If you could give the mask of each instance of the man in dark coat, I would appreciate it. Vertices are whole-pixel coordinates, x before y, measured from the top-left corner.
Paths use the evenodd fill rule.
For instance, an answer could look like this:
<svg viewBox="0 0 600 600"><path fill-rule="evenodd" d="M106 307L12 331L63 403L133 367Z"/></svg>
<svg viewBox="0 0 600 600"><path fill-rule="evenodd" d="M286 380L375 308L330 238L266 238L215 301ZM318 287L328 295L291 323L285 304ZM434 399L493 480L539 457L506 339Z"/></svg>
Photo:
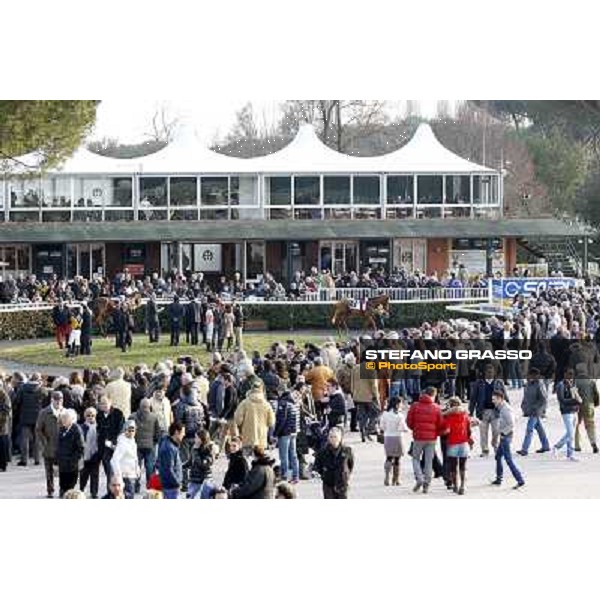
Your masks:
<svg viewBox="0 0 600 600"><path fill-rule="evenodd" d="M14 400L15 408L15 412L19 417L20 441L20 447L21 457L18 466L27 466L29 458L30 444L33 444L33 455L35 464L38 465L40 461L39 454L39 447L35 433L35 428L42 405L44 397L44 393L41 383L41 375L38 373L34 373L28 382L22 384L19 388Z"/></svg>
<svg viewBox="0 0 600 600"><path fill-rule="evenodd" d="M92 334L92 313L85 301L82 305L83 309L82 315L81 338L81 355L90 355L92 342L91 338Z"/></svg>
<svg viewBox="0 0 600 600"><path fill-rule="evenodd" d="M124 416L121 410L112 406L112 402L108 396L104 396L101 400L99 404L97 416L97 438L98 450L106 477L108 485L112 471L110 464L117 442L118 437L123 429L124 421Z"/></svg>
<svg viewBox="0 0 600 600"><path fill-rule="evenodd" d="M323 494L325 499L347 499L350 477L354 468L354 460L353 453L351 448L342 444L342 433L339 428L335 427L330 430L328 438L328 442L322 450L318 452L315 460L314 469L321 476L323 489Z"/></svg>
<svg viewBox="0 0 600 600"><path fill-rule="evenodd" d="M146 327L149 337L149 343L158 343L159 341L160 330L159 317L159 311L156 302L156 297L153 293L149 298L145 308L145 315Z"/></svg>
<svg viewBox="0 0 600 600"><path fill-rule="evenodd" d="M115 329L116 339L116 347L121 348L122 352L126 352L127 344L127 338L129 323L128 315L124 303L118 306L113 315L113 321Z"/></svg>
<svg viewBox="0 0 600 600"><path fill-rule="evenodd" d="M273 499L274 491L275 476L273 468L275 461L267 455L264 448L260 446L255 446L253 450L254 458L251 468L247 476L242 485L234 489L231 493L231 498L236 499Z"/></svg>
<svg viewBox="0 0 600 600"><path fill-rule="evenodd" d="M201 327L202 315L202 305L198 295L187 305L186 317L187 321L186 323L189 333L190 338L189 341L192 345L198 345L199 339L199 331ZM186 341L187 339L187 333L186 335Z"/></svg>
<svg viewBox="0 0 600 600"><path fill-rule="evenodd" d="M171 335L171 339L170 346L178 346L181 327L185 312L185 307L181 305L179 297L175 296L172 304L169 305L169 315Z"/></svg>
<svg viewBox="0 0 600 600"><path fill-rule="evenodd" d="M84 452L84 445L82 433L76 422L76 414L71 410L66 410L61 413L60 418L61 426L59 432L57 448L57 461L59 472L59 481L60 497L62 498L67 490L75 489L77 483L79 470L79 464Z"/></svg>

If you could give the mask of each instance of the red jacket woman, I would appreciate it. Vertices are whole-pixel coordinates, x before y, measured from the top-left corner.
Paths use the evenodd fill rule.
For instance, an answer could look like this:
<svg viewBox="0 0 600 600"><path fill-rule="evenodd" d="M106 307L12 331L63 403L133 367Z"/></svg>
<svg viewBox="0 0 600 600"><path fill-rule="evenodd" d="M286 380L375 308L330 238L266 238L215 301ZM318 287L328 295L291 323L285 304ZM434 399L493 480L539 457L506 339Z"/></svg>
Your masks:
<svg viewBox="0 0 600 600"><path fill-rule="evenodd" d="M453 408L445 412L443 419L443 430L447 432L446 445L456 445L470 442L471 438L471 434L470 419L467 411L461 408Z"/></svg>

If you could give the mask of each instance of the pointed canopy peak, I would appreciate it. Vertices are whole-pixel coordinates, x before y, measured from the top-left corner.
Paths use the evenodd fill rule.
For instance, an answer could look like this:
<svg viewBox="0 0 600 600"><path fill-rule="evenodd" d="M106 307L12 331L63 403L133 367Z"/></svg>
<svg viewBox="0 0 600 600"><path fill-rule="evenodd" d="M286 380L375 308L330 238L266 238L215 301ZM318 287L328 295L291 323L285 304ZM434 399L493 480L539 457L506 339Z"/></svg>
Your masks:
<svg viewBox="0 0 600 600"><path fill-rule="evenodd" d="M174 129L172 140L168 145L174 145L182 147L195 147L201 145L197 130L189 124L183 123L179 123Z"/></svg>
<svg viewBox="0 0 600 600"><path fill-rule="evenodd" d="M413 144L430 149L435 146L439 146L448 151L440 142L436 136L430 124L428 123L420 123L414 135L406 145L406 147Z"/></svg>
<svg viewBox="0 0 600 600"><path fill-rule="evenodd" d="M290 142L289 146L295 146L309 148L317 146L324 146L323 142L319 138L312 123L306 122L302 122L299 126L297 133L294 139Z"/></svg>
<svg viewBox="0 0 600 600"><path fill-rule="evenodd" d="M378 158L379 163L389 172L435 173L439 174L446 173L475 173L479 172L494 173L495 171L488 167L471 162L448 149L437 138L431 126L427 123L421 123L413 136L406 144L395 151Z"/></svg>

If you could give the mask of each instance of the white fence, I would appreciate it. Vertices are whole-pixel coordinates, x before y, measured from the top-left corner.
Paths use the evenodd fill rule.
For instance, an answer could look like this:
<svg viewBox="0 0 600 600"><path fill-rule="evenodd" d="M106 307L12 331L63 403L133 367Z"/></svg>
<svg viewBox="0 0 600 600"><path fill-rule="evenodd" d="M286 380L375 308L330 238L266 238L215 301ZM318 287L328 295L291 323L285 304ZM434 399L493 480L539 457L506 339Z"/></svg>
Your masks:
<svg viewBox="0 0 600 600"><path fill-rule="evenodd" d="M283 298L271 298L267 300L259 297L251 297L237 301L244 305L289 305L312 304L332 304L342 299L360 300L386 294L392 303L420 303L459 302L463 303L488 301L490 297L490 288L453 288L435 287L433 288L348 288L322 289L317 292L304 294L297 299ZM55 305L47 302L29 303L0 304L0 313L9 313L16 312L49 310ZM166 305L171 303L172 298L158 298L157 304ZM226 302L233 298L222 298ZM69 305L80 305L78 301ZM182 304L189 302L182 299Z"/></svg>

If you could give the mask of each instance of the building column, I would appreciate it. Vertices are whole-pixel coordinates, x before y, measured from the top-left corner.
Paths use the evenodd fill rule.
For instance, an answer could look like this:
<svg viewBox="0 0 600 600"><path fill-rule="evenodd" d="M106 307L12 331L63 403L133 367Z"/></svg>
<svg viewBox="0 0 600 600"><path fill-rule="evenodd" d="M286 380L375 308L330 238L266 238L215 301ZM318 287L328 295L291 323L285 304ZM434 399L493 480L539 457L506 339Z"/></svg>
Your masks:
<svg viewBox="0 0 600 600"><path fill-rule="evenodd" d="M176 242L177 246L177 251L178 271L180 274L183 273L183 264L182 247L182 243L183 242L180 241Z"/></svg>
<svg viewBox="0 0 600 600"><path fill-rule="evenodd" d="M243 239L242 244L241 260L242 264L242 280L245 285L247 278L247 241Z"/></svg>
<svg viewBox="0 0 600 600"><path fill-rule="evenodd" d="M588 249L589 239L587 235L584 235L583 242L583 252L582 269L582 273L583 277L588 277Z"/></svg>
<svg viewBox="0 0 600 600"><path fill-rule="evenodd" d="M472 173L469 177L470 185L470 191L469 195L470 201L469 199L470 211L470 218L474 218L474 214L473 193L473 176Z"/></svg>
<svg viewBox="0 0 600 600"><path fill-rule="evenodd" d="M417 190L418 192L417 176L415 173L413 176L413 218L417 218Z"/></svg>

